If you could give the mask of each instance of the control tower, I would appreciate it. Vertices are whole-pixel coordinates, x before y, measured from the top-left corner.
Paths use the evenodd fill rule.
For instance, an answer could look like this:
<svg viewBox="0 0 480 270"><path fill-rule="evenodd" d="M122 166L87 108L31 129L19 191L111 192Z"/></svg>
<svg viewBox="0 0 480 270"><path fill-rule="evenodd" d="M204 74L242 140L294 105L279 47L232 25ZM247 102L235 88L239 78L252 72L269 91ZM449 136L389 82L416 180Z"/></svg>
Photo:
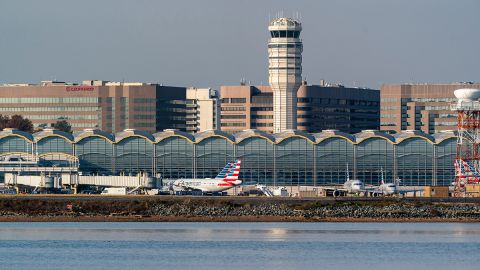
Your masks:
<svg viewBox="0 0 480 270"><path fill-rule="evenodd" d="M268 29L271 36L268 46L269 64L269 80L273 93L273 132L276 133L291 129L297 129L297 91L301 83L302 77L302 57L303 45L300 38L300 34L302 27L299 21L289 18L277 18L270 21Z"/></svg>
<svg viewBox="0 0 480 270"><path fill-rule="evenodd" d="M464 197L466 194L466 185L471 184L480 184L480 100L480 89L459 89L454 91L454 93L457 99L457 103L451 105L451 110L458 112L458 125L457 147L455 163L455 168L454 197Z"/></svg>

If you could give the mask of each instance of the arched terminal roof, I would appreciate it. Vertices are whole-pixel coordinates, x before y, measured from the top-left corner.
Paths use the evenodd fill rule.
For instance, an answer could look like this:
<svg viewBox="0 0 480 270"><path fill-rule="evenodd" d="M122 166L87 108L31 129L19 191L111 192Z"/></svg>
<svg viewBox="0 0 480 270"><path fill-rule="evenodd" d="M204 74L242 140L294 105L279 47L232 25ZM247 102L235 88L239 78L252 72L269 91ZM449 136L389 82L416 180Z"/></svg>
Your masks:
<svg viewBox="0 0 480 270"><path fill-rule="evenodd" d="M142 137L148 140L152 143L155 142L155 139L153 135L147 132L134 129L126 129L123 131L115 133L114 139L115 137L115 142L117 143L123 140L124 139L131 137Z"/></svg>
<svg viewBox="0 0 480 270"><path fill-rule="evenodd" d="M6 128L0 132L0 138L11 136L16 136L21 137L30 142L38 141L46 137L53 136L60 136L72 142L77 142L87 137L96 136L102 137L112 142L119 142L126 138L134 136L143 137L153 143L157 143L167 138L176 136L185 138L193 143L198 143L205 139L212 137L221 137L226 139L233 143L238 143L250 137L261 137L266 139L275 144L292 137L301 137L306 139L315 144L330 138L339 137L344 138L349 141L356 144L371 138L383 138L394 144L400 143L405 140L412 138L421 138L426 140L431 143L438 144L447 139L456 138L458 132L454 131L443 131L432 135L416 130L408 130L392 135L376 130L365 130L356 134L350 134L336 130L323 130L322 132L313 134L297 130L289 130L279 133L273 134L253 129L243 130L232 135L228 133L217 130L207 130L194 135L189 133L173 129L167 129L163 131L152 134L142 131L133 129L129 129L113 134L108 133L95 129L88 129L72 134L52 129L46 129L32 134L14 129L10 128Z"/></svg>
<svg viewBox="0 0 480 270"><path fill-rule="evenodd" d="M435 143L438 144L444 141L445 140L453 138L456 138L458 133L456 131L450 130L445 130L447 131L443 131L433 134L434 140L435 138Z"/></svg>
<svg viewBox="0 0 480 270"><path fill-rule="evenodd" d="M30 142L33 142L34 140L34 139L33 135L27 132L21 131L17 129L13 128L5 128L1 131L0 132L0 138L3 138L9 136L14 136L21 137L25 139Z"/></svg>
<svg viewBox="0 0 480 270"><path fill-rule="evenodd" d="M115 139L113 134L104 132L100 130L96 129L84 129L83 131L79 132L73 134L74 138L74 141L77 142L85 138L89 137L93 137L97 136L102 137L112 142L115 142Z"/></svg>
<svg viewBox="0 0 480 270"><path fill-rule="evenodd" d="M391 135L384 132L382 132L378 130L364 130L359 133L354 134L356 141L357 144L362 142L368 139L373 138L382 138L389 141L391 144L395 143L395 138Z"/></svg>
<svg viewBox="0 0 480 270"><path fill-rule="evenodd" d="M304 138L308 140L312 143L315 143L315 138L312 134L297 130L286 130L284 131L279 133L273 134L273 136L275 139L275 143L279 143L284 140L289 138L296 137L300 137Z"/></svg>
<svg viewBox="0 0 480 270"><path fill-rule="evenodd" d="M427 134L422 131L414 130L403 130L398 133L393 135L394 138L396 143L399 143L405 140L412 138L421 138L426 140L430 143L432 144L435 143L435 138L432 136Z"/></svg>
<svg viewBox="0 0 480 270"><path fill-rule="evenodd" d="M166 129L162 131L155 133L152 135L154 138L154 142L157 143L167 138L176 136L185 138L186 139L192 142L196 141L195 140L195 138L192 134L174 129Z"/></svg>
<svg viewBox="0 0 480 270"><path fill-rule="evenodd" d="M235 141L235 137L232 135L228 133L217 130L207 130L202 132L201 132L194 135L195 137L195 141L196 143L200 142L205 139L212 137L219 136L217 137L222 137L232 142L233 144Z"/></svg>
<svg viewBox="0 0 480 270"><path fill-rule="evenodd" d="M44 138L53 136L57 136L62 137L73 143L74 142L74 138L73 134L66 132L61 131L54 129L44 129L44 130L34 133L33 136L37 142Z"/></svg>
<svg viewBox="0 0 480 270"><path fill-rule="evenodd" d="M339 137L344 138L353 143L355 142L355 138L353 135L343 132L337 130L333 130L331 129L329 130L323 130L321 131L323 132L311 134L313 135L315 139L315 143L320 143L320 142L330 138Z"/></svg>
<svg viewBox="0 0 480 270"><path fill-rule="evenodd" d="M253 137L261 137L266 139L269 140L270 143L274 143L275 141L275 139L273 135L262 131L251 129L247 129L249 130L244 130L233 134L233 135L235 138L235 142L238 143L248 138Z"/></svg>

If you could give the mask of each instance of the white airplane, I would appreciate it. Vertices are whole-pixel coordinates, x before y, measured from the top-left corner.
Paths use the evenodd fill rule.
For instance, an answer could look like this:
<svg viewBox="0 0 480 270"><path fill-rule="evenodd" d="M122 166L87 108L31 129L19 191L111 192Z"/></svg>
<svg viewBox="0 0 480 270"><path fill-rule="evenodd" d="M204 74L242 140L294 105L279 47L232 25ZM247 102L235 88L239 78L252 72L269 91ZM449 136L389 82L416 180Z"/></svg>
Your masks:
<svg viewBox="0 0 480 270"><path fill-rule="evenodd" d="M381 182L380 186L372 188L367 188L368 192L370 196L390 196L399 194L402 195L405 193L418 191L417 190L413 189L411 189L399 188L400 182L401 182L400 178L398 178L392 183L385 183L384 179L383 168L381 170Z"/></svg>
<svg viewBox="0 0 480 270"><path fill-rule="evenodd" d="M179 179L172 182L171 185L172 189L178 188L184 190L195 190L205 192L221 192L239 185L243 182L238 179L241 165L241 161L237 160L236 162L229 162L222 170L214 179L209 178L201 179Z"/></svg>
<svg viewBox="0 0 480 270"><path fill-rule="evenodd" d="M400 181L401 180L397 178L397 180L393 183L385 183L384 179L383 168L381 168L381 181L379 186L377 187L371 187L367 188L367 194L374 197L379 196L389 196L393 195L397 193L397 186Z"/></svg>
<svg viewBox="0 0 480 270"><path fill-rule="evenodd" d="M348 194L368 196L372 197L381 196L388 196L399 193L397 186L400 181L398 178L396 183L385 183L383 179L383 168L381 171L381 183L378 187L372 186L366 187L364 183L360 180L349 180L348 163L347 165L347 169L346 173L347 179L341 188L328 188L325 190L331 190L333 197L344 196Z"/></svg>
<svg viewBox="0 0 480 270"><path fill-rule="evenodd" d="M372 190L369 191L370 195L373 196L380 196L378 195L385 196L390 196L399 193L399 192L397 188L398 183L385 183L383 179L382 179L380 185ZM396 182L400 182L400 179L397 178Z"/></svg>
<svg viewBox="0 0 480 270"><path fill-rule="evenodd" d="M334 197L343 196L350 194L359 195L366 192L365 186L363 182L359 180L351 180L349 177L348 165L347 163L346 177L347 179L341 187L337 188L324 188L327 192L330 191Z"/></svg>

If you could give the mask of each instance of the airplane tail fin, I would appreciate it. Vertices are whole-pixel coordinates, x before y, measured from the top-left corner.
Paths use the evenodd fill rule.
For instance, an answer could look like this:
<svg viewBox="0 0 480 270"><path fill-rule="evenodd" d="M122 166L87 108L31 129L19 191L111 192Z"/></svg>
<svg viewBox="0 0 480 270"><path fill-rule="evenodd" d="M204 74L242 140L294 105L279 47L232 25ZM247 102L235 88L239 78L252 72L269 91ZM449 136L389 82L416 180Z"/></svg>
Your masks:
<svg viewBox="0 0 480 270"><path fill-rule="evenodd" d="M381 183L382 185L385 184L384 180L383 167L381 167Z"/></svg>
<svg viewBox="0 0 480 270"><path fill-rule="evenodd" d="M231 164L231 167L226 174L223 179L227 182L233 182L238 180L240 171L241 164L241 160L237 160L237 161Z"/></svg>
<svg viewBox="0 0 480 270"><path fill-rule="evenodd" d="M234 163L230 162L226 164L226 165L215 178L218 179L224 179L224 178L228 173L231 168L232 168L233 164Z"/></svg>

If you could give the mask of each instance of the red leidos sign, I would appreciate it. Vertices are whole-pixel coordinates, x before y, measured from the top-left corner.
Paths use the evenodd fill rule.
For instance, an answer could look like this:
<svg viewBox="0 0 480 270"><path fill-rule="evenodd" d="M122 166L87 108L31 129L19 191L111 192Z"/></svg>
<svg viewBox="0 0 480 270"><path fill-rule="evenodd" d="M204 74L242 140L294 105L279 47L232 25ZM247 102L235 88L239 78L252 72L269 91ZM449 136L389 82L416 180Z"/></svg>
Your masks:
<svg viewBox="0 0 480 270"><path fill-rule="evenodd" d="M93 91L94 89L94 87L92 86L66 86L66 91Z"/></svg>

